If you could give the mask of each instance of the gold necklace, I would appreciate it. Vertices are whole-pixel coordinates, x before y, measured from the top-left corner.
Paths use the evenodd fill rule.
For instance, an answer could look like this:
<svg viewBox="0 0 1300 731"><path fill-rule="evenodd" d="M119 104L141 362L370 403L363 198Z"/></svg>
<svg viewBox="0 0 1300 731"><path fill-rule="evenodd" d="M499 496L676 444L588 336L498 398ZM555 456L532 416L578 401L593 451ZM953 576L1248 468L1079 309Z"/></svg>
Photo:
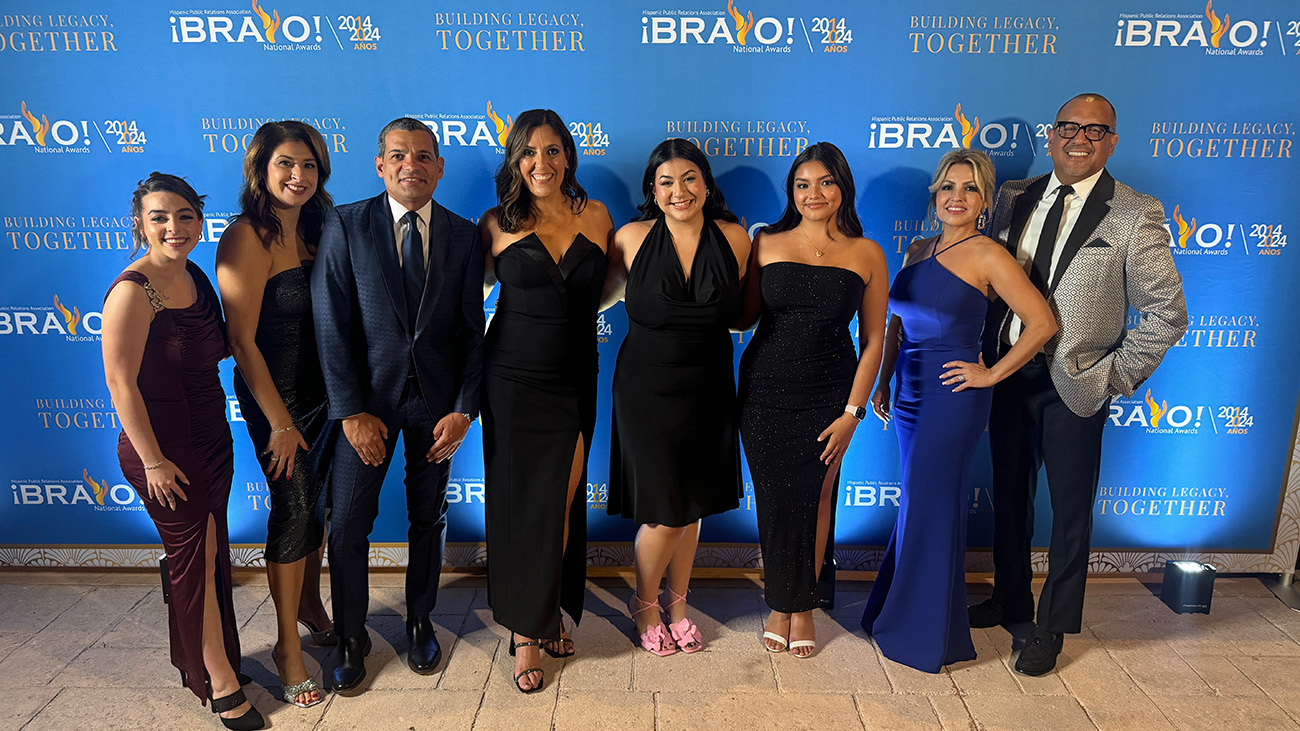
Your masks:
<svg viewBox="0 0 1300 731"><path fill-rule="evenodd" d="M813 244L809 236L800 227L799 230L809 245L814 251L817 258L823 257L826 251L818 248L815 244Z"/></svg>

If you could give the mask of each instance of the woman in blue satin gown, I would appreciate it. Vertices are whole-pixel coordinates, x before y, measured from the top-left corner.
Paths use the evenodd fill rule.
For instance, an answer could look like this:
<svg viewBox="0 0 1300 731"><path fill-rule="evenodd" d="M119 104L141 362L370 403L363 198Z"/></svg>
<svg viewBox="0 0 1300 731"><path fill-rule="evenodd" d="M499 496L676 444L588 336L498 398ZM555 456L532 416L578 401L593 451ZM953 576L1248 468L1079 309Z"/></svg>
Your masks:
<svg viewBox="0 0 1300 731"><path fill-rule="evenodd" d="M884 358L872 404L877 415L887 423L890 418L890 381L895 380L898 389L893 405L901 458L902 490L897 520L861 623L887 658L925 672L938 672L944 665L976 658L966 610L964 564L971 467L980 434L985 430L991 405L992 387L1030 360L1058 330L1050 307L1003 244L978 233L993 200L995 174L991 160L982 152L958 148L942 157L930 189L932 206L943 228L938 236L913 242L890 291L890 316ZM1001 296L1025 324L1008 353L991 368L985 368L979 353L988 302Z"/></svg>

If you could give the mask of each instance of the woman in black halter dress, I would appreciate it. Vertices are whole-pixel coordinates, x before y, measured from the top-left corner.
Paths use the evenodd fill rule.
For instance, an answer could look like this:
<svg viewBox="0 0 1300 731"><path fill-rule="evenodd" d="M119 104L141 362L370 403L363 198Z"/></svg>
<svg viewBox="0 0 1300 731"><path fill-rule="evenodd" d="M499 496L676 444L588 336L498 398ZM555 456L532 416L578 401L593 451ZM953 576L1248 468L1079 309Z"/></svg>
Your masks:
<svg viewBox="0 0 1300 731"><path fill-rule="evenodd" d="M309 284L311 265L331 200L324 188L330 172L327 148L318 131L300 121L267 122L256 131L246 153L240 215L223 233L217 252L217 277L229 323L231 350L236 362L234 387L258 462L267 477L269 504L265 557L269 585L276 610L278 636L271 655L281 677L281 695L288 703L307 708L324 700L324 694L305 666L297 624L305 624L317 645L335 642L320 596L320 569L327 495L328 453L337 424L327 419L328 400L316 345Z"/></svg>
<svg viewBox="0 0 1300 731"><path fill-rule="evenodd" d="M788 649L797 657L810 657L816 646L811 610L820 605L818 585L833 568L833 519L840 464L861 418L881 360L889 277L883 252L875 242L865 238L854 207L855 189L851 171L839 149L822 141L805 149L792 163L786 182L788 201L784 215L755 238L752 267L746 285L746 326L762 311L758 329L743 355L740 370L741 430L755 488L756 509L765 573L765 599L771 611L764 630L764 647L773 653ZM855 350L848 325L857 315L859 350Z"/></svg>
<svg viewBox="0 0 1300 731"><path fill-rule="evenodd" d="M609 514L631 518L641 525L635 541L637 589L630 606L643 649L659 655L702 650L702 635L686 614L686 597L702 518L736 508L742 491L734 404L733 349L729 328L740 314L740 282L750 243L714 182L706 156L690 141L670 138L652 151L643 178L642 217L619 230L611 251L611 267L627 276L625 301L630 328L620 350L613 385L613 423L610 458ZM666 574L670 600L665 607L658 602L659 584ZM659 615L662 607L670 618L666 626Z"/></svg>
<svg viewBox="0 0 1300 731"><path fill-rule="evenodd" d="M499 205L483 215L481 225L489 292L494 277L501 289L486 338L483 403L488 599L496 621L512 631L510 654L516 655L515 686L524 693L540 691L544 683L539 650L560 658L575 653L562 622L561 609L578 625L582 615L586 558L586 467L596 415L597 342L594 325L606 274L606 248L614 226L603 204L589 200L575 178L576 149L563 121L551 110L530 110L517 116L505 144L506 158L496 176Z"/></svg>

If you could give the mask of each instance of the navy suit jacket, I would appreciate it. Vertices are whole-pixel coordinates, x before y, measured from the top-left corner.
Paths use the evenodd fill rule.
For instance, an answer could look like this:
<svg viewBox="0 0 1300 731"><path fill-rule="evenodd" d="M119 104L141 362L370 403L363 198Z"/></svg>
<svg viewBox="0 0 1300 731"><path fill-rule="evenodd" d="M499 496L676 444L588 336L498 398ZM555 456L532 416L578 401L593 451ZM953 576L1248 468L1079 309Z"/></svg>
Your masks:
<svg viewBox="0 0 1300 731"><path fill-rule="evenodd" d="M452 412L478 415L485 323L482 293L484 263L476 226L434 202L429 220L429 252L425 286L413 335L408 320L402 276L386 192L374 198L336 207L327 216L312 274L311 289L318 348L329 397L329 417L339 419L366 412L392 425L407 378L413 370L430 415L435 421Z"/></svg>

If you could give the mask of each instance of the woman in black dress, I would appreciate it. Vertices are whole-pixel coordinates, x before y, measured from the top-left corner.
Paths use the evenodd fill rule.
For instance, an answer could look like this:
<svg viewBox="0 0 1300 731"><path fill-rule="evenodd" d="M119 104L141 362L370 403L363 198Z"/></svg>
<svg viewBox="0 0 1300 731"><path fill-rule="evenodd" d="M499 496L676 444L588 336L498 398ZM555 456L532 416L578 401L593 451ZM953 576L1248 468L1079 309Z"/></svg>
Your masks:
<svg viewBox="0 0 1300 731"><path fill-rule="evenodd" d="M254 136L245 155L240 214L223 233L217 252L217 277L228 321L231 350L236 360L234 387L259 463L268 477L269 503L267 548L265 552L268 580L277 615L278 638L271 654L279 672L285 701L304 708L320 702L325 697L304 664L297 623L305 624L318 645L335 641L319 592L328 465L326 445L332 444L333 422L327 421L327 398L316 346L309 288L309 272L331 198L323 189L331 171L324 139L312 126L294 120L262 124Z"/></svg>
<svg viewBox="0 0 1300 731"><path fill-rule="evenodd" d="M875 242L865 238L854 207L855 189L850 169L838 148L825 141L806 148L793 162L786 180L788 203L782 218L756 236L746 288L746 316L740 326L748 328L761 311L761 322L742 359L740 374L741 430L755 488L757 517L765 570L765 598L771 610L764 629L764 645L771 653L789 649L796 657L807 658L816 648L812 609L818 606L817 582L833 551L832 522L841 461L861 419L881 361L889 285L885 254ZM855 353L848 326L857 314L860 353Z"/></svg>
<svg viewBox="0 0 1300 731"><path fill-rule="evenodd" d="M611 248L610 265L617 278L626 277L625 297L629 328L620 350L613 383L613 423L610 458L609 514L628 517L640 524L635 543L636 591L629 605L643 648L658 655L699 651L704 645L698 629L686 615L686 597L702 518L736 508L742 493L734 403L733 348L729 327L741 313L740 285L751 243L715 184L706 156L689 140L670 139L655 147L644 171L641 217L618 230ZM670 620L666 628L660 615L659 586L666 572L670 600L664 608Z"/></svg>
<svg viewBox="0 0 1300 731"><path fill-rule="evenodd" d="M201 699L212 699L212 709L230 729L263 729L265 720L247 701L237 673L241 658L231 587L227 514L233 471L232 439L226 416L226 399L218 375L218 364L228 353L219 301L204 273L187 258L201 238L203 200L182 178L155 172L138 186L131 203L136 254L143 245L146 253L115 279L106 296L102 317L102 345L107 384L123 426L118 447L120 466L157 527L167 555L171 596L168 608L172 664L181 671L182 683Z"/></svg>
<svg viewBox="0 0 1300 731"><path fill-rule="evenodd" d="M495 177L499 205L486 212L480 222L486 272L485 297L497 280L502 287L486 338L482 407L489 604L498 623L512 630L510 653L516 657L515 685L526 694L543 688L539 647L554 657L570 657L575 649L562 621L561 609L568 613L576 627L582 615L586 559L586 467L595 420L597 362L596 315L606 274L606 250L614 227L604 204L589 199L575 177L577 155L573 139L562 120L552 110L529 110L517 116L505 143L505 159Z"/></svg>

